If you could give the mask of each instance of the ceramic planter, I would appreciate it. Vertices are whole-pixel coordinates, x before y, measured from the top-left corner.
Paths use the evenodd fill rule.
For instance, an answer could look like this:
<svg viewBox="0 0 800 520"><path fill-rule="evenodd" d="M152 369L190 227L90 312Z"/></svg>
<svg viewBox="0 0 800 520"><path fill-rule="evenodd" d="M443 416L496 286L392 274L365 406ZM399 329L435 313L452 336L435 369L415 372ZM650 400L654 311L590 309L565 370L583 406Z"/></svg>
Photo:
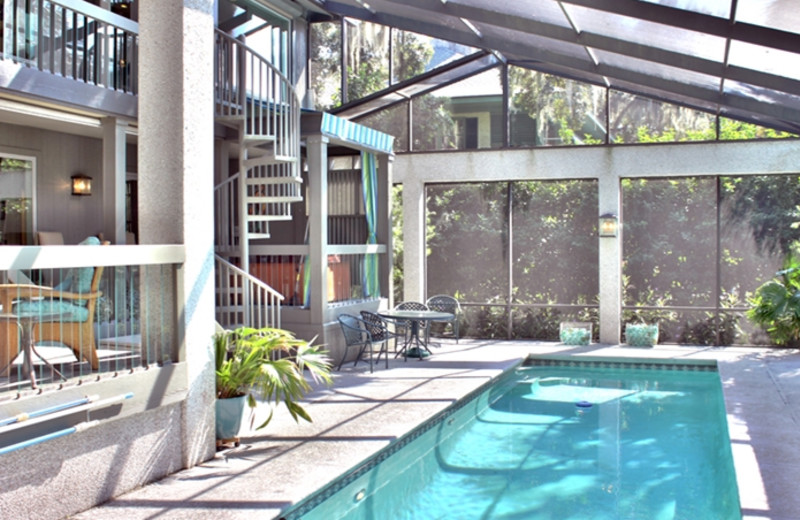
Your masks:
<svg viewBox="0 0 800 520"><path fill-rule="evenodd" d="M659 333L658 329L658 325L634 324L627 324L625 332L626 342L629 346L640 347L653 347L658 341L658 337Z"/></svg>
<svg viewBox="0 0 800 520"><path fill-rule="evenodd" d="M246 405L247 396L241 396L232 398L216 400L216 438L222 440L237 439L242 422L244 409Z"/></svg>
<svg viewBox="0 0 800 520"><path fill-rule="evenodd" d="M562 322L560 325L560 341L566 345L579 346L589 345L591 343L592 331L592 322Z"/></svg>

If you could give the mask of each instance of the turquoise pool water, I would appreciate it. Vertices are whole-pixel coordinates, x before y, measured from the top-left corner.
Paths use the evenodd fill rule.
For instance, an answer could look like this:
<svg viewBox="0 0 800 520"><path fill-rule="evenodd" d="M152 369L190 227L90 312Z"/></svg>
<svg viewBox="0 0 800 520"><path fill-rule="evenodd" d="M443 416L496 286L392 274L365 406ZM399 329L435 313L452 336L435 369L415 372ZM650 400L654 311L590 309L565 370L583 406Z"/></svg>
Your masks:
<svg viewBox="0 0 800 520"><path fill-rule="evenodd" d="M611 363L568 363L540 361L544 366L523 366L437 417L284 515L287 520L380 520L403 519L662 520L741 519L720 382L714 367L690 367Z"/></svg>

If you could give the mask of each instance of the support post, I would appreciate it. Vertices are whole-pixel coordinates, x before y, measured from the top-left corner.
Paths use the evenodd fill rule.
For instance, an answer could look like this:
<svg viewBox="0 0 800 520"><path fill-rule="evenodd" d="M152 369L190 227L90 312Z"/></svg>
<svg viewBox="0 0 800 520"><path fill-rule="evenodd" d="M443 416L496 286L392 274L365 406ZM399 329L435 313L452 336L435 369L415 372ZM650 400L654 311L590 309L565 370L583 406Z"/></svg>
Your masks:
<svg viewBox="0 0 800 520"><path fill-rule="evenodd" d="M102 197L103 202L104 226L103 232L106 240L110 240L112 244L126 244L126 201L125 197L126 181L126 135L127 123L113 117L107 117L102 120L103 142L102 148L103 162Z"/></svg>
<svg viewBox="0 0 800 520"><path fill-rule="evenodd" d="M327 189L328 169L328 157L327 152L328 138L321 135L314 135L307 138L307 146L309 185L309 254L309 259L311 295L309 307L312 324L323 324L328 303L327 284L328 209Z"/></svg>
<svg viewBox="0 0 800 520"><path fill-rule="evenodd" d="M212 339L214 332L213 188L214 98L214 0L163 0L139 3L140 62L148 65L139 69L139 210L141 244L184 244L187 259L178 271L176 287L157 287L157 297L176 301L175 315L160 317L163 330L174 330L175 347L187 369L187 394L181 405L181 462L186 468L213 457L215 450L214 406L215 384Z"/></svg>
<svg viewBox="0 0 800 520"><path fill-rule="evenodd" d="M426 220L425 209L425 187L423 181L413 181L403 182L403 265L404 289L403 300L408 301L424 301L425 287L425 224Z"/></svg>
<svg viewBox="0 0 800 520"><path fill-rule="evenodd" d="M622 279L622 240L623 228L621 214L621 188L619 176L614 175L608 175L599 177L598 184L598 195L599 215L609 213L618 216L617 237L599 237L599 338L601 343L610 344L620 343L621 333Z"/></svg>

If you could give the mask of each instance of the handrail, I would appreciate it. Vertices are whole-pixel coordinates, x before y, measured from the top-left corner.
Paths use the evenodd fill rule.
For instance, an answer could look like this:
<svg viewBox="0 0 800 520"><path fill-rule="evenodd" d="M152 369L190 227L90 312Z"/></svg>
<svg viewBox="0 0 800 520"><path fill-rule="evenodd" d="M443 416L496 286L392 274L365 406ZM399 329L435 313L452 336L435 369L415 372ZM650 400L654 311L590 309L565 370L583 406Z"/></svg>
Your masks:
<svg viewBox="0 0 800 520"><path fill-rule="evenodd" d="M87 3L74 0L7 0L2 22L8 31L0 53L7 59L33 67L41 71L126 93L135 95L137 91L138 47L138 24L122 16ZM7 42L10 48L4 48Z"/></svg>
<svg viewBox="0 0 800 520"><path fill-rule="evenodd" d="M215 255L216 267L215 271L217 295L216 316L219 323L226 328L238 326L245 326L257 328L268 327L280 328L281 302L285 299L283 295L259 279L239 268L218 255Z"/></svg>
<svg viewBox="0 0 800 520"><path fill-rule="evenodd" d="M90 411L99 408L114 404L133 398L134 394L129 392L124 394L120 394L112 397L101 399L97 395L87 396L78 403L71 403L67 406L55 407L51 409L46 409L38 413L34 412L28 414L29 416L0 427L0 434L2 434L22 428L26 428L33 425L43 423L82 412L87 412L87 419Z"/></svg>
<svg viewBox="0 0 800 520"><path fill-rule="evenodd" d="M275 157L300 159L300 100L295 88L285 74L249 46L216 28L215 83L216 117L244 117L244 134L272 141Z"/></svg>
<svg viewBox="0 0 800 520"><path fill-rule="evenodd" d="M93 247L91 255L86 255L87 245L46 246L3 246L0 250L0 271L24 269L55 269L94 266L106 266L180 264L184 263L186 254L184 245L174 244L164 245L112 245L100 247Z"/></svg>
<svg viewBox="0 0 800 520"><path fill-rule="evenodd" d="M238 172L214 187L215 243L217 251L236 251L238 247L237 238L237 220L238 204L237 199L239 192L239 183L240 174Z"/></svg>
<svg viewBox="0 0 800 520"><path fill-rule="evenodd" d="M50 413L41 414L34 419L17 421L1 429L0 433L6 433L21 428L26 428L35 424L45 423L84 411L86 412L86 420L67 428L51 432L10 445L0 447L0 455L38 444L73 433L87 429L100 423L96 420L90 420L89 416L90 410L118 403L133 397L131 392L100 400L95 396L87 397L87 402L80 405L63 407Z"/></svg>

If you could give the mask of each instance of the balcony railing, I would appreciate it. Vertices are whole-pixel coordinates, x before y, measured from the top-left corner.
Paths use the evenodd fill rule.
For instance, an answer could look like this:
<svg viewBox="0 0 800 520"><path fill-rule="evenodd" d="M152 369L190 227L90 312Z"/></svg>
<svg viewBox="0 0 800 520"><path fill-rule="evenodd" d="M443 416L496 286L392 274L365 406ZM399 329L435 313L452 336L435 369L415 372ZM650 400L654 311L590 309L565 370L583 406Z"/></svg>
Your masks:
<svg viewBox="0 0 800 520"><path fill-rule="evenodd" d="M0 401L28 393L34 389L67 387L179 360L176 317L176 299L170 288L177 287L177 267L183 263L184 251L182 246L69 246L27 247L5 246L0 251L0 314ZM86 254L87 247L92 249L91 255Z"/></svg>
<svg viewBox="0 0 800 520"><path fill-rule="evenodd" d="M73 0L4 0L0 54L5 59L21 63L44 72L131 94L137 94L138 42L138 24L124 17L84 2Z"/></svg>

